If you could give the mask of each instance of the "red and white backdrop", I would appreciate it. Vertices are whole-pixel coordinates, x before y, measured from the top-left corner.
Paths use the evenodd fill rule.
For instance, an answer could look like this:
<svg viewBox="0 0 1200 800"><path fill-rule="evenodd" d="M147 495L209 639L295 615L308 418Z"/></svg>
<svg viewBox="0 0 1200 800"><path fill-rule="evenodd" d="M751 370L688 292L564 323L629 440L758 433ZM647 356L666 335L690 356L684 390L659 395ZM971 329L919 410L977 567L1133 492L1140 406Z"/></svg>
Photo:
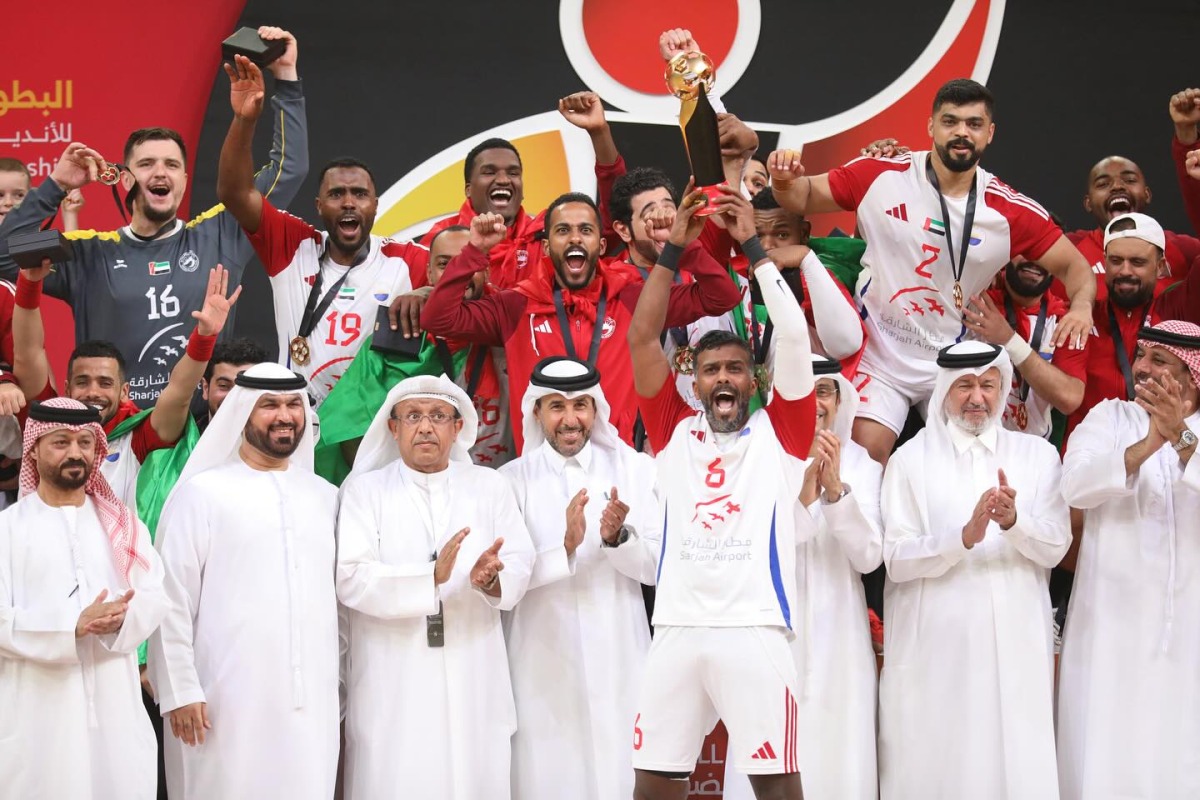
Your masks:
<svg viewBox="0 0 1200 800"><path fill-rule="evenodd" d="M191 4L125 0L68 0L53 5L22 3L1 13L7 34L0 69L0 155L20 158L40 182L69 141L83 141L116 160L129 130L161 124L180 130L189 146L190 187L185 210L192 215L214 204L217 155L230 115L218 42L239 25L277 24L297 33L308 109L312 171L291 211L313 221L318 166L335 156L354 155L373 165L381 196L377 234L418 232L462 203L461 160L472 144L492 134L517 143L526 169L526 208L540 208L563 190L594 190L588 138L561 122L553 108L557 98L589 87L604 97L618 144L630 165L659 164L684 184L688 172L674 117L679 105L663 88L656 38L665 27L689 27L717 65L717 83L728 108L759 131L764 148L801 147L809 173L822 172L855 156L865 142L891 135L916 148L926 147L930 100L938 84L965 75L987 83L997 95L997 136L985 159L987 167L1062 216L1072 229L1092 225L1081 205L1088 167L1106 154L1121 153L1140 162L1155 193L1151 211L1170 229L1187 231L1170 160L1169 94L1200 81L1189 57L1196 46L1188 1L1148 0L1136 6L1103 0L1087 4L1006 3L1002 0L947 0L901 5L881 0L840 3L719 0L560 0L556 3L370 3L363 0L212 0ZM237 323L239 333L273 343L268 286L261 272L250 269ZM82 226L106 231L122 224L106 186L87 187ZM60 375L73 338L70 314L62 304L46 304L54 359ZM723 741L707 743L692 794L716 797L723 767ZM815 219L816 231L853 230L852 214ZM260 130L255 156L262 161L269 145L269 130Z"/></svg>

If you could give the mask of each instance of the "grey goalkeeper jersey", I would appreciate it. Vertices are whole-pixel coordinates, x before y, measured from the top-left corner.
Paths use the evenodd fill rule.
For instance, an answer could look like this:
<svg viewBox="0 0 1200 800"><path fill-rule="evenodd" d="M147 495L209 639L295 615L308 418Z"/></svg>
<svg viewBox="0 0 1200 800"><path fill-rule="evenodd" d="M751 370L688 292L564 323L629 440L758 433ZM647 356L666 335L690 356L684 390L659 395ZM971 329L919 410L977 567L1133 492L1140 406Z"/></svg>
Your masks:
<svg viewBox="0 0 1200 800"><path fill-rule="evenodd" d="M177 219L173 232L152 241L140 241L125 228L115 231L77 231L65 235L72 240L73 258L57 266L45 280L44 291L71 304L75 317L76 343L95 338L115 343L127 359L131 399L145 409L153 404L183 352L195 322L190 313L202 308L210 269L221 263L230 271L230 290L241 282L245 266L255 253L236 219L219 204L186 222ZM304 97L300 81L277 81L270 107L275 126L270 161L255 177L256 187L278 207L287 207L299 189L308 171L308 147ZM19 269L8 255L8 239L12 234L36 230L57 208L65 193L51 180L46 180L0 223L0 278L15 281ZM222 333L224 339L234 329L235 304Z"/></svg>

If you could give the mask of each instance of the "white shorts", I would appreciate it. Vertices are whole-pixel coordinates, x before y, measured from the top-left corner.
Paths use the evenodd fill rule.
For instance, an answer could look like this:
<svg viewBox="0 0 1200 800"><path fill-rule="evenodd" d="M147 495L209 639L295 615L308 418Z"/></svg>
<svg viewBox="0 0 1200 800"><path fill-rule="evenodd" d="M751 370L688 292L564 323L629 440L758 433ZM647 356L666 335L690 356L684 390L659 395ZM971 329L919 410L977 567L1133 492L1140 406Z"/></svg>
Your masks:
<svg viewBox="0 0 1200 800"><path fill-rule="evenodd" d="M798 772L796 736L797 716L795 663L784 629L768 627L738 627L722 628L667 626L657 628L648 656L634 730L633 765L636 769L691 774L701 752L704 739L720 718L730 734L727 761L746 774L774 774Z"/></svg>
<svg viewBox="0 0 1200 800"><path fill-rule="evenodd" d="M870 372L861 367L852 382L859 391L860 401L856 416L870 419L887 427L898 436L903 431L910 409L915 406L924 418L933 387L933 380L919 385L911 384Z"/></svg>

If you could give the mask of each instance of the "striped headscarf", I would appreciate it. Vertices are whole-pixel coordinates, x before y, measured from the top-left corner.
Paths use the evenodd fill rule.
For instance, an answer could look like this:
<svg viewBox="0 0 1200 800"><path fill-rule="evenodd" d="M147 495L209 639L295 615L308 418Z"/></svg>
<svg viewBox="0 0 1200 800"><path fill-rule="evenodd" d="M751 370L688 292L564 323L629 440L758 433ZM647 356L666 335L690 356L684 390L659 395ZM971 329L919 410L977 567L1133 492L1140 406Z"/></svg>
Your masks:
<svg viewBox="0 0 1200 800"><path fill-rule="evenodd" d="M102 526L108 536L119 572L127 579L134 563L148 568L148 562L136 551L137 531L133 515L128 507L119 500L99 469L107 453L107 440L100 422L99 412L77 401L62 397L32 404L24 430L22 456L19 478L19 491L21 498L36 491L41 480L32 454L39 439L58 430L67 429L73 431L91 430L95 437L96 450L91 473L84 487L85 492L93 501Z"/></svg>

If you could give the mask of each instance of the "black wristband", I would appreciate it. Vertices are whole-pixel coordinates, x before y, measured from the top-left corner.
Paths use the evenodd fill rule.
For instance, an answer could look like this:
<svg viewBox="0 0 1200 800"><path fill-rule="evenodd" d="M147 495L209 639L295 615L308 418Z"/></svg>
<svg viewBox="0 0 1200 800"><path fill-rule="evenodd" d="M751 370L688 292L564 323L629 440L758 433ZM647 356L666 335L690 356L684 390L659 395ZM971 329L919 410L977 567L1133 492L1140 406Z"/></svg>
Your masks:
<svg viewBox="0 0 1200 800"><path fill-rule="evenodd" d="M740 247L744 255L748 258L750 265L755 265L764 260L768 260L769 256L763 247L757 235L755 235L741 243Z"/></svg>
<svg viewBox="0 0 1200 800"><path fill-rule="evenodd" d="M664 246L663 250L659 256L657 262L657 266L665 267L675 273L679 272L679 261L685 249L669 241Z"/></svg>

